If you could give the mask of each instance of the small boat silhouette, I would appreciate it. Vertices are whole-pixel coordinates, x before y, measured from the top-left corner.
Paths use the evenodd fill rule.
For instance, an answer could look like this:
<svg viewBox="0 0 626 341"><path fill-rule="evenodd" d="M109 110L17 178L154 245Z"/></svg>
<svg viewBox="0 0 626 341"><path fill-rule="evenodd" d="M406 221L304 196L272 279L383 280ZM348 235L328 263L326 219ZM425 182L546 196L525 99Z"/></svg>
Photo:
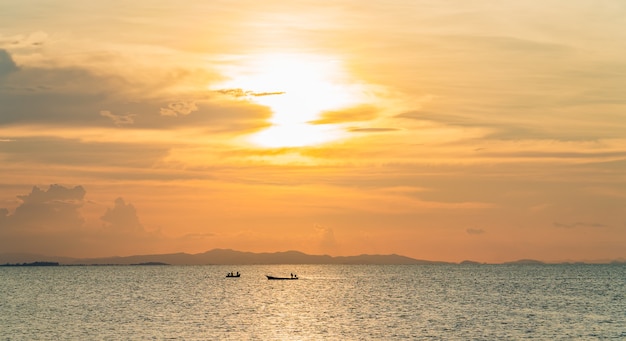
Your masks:
<svg viewBox="0 0 626 341"><path fill-rule="evenodd" d="M278 277L266 275L267 279L270 280L296 280L298 279L297 275L293 275L290 277Z"/></svg>

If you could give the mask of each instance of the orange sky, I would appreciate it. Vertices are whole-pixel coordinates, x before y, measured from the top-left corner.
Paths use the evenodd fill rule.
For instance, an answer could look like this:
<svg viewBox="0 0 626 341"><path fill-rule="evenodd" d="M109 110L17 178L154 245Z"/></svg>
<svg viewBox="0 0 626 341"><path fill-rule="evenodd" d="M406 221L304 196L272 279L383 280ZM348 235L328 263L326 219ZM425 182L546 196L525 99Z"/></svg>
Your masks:
<svg viewBox="0 0 626 341"><path fill-rule="evenodd" d="M130 2L37 0L0 2L0 252L29 252L49 255L87 257L172 252L199 253L218 247L257 252L297 250L313 254L347 255L395 253L428 260L498 262L529 258L551 261L600 261L626 258L626 24L626 5L621 1L552 0L543 2L438 0L376 1L137 1Z"/></svg>

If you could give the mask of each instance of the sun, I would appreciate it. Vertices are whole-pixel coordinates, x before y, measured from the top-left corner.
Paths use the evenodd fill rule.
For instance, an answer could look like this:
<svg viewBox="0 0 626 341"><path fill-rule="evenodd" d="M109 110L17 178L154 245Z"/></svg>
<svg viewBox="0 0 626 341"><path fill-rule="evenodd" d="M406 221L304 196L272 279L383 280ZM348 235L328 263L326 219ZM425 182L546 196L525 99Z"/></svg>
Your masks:
<svg viewBox="0 0 626 341"><path fill-rule="evenodd" d="M343 130L335 125L317 125L313 123L323 112L359 104L359 92L354 85L349 83L349 77L337 59L315 55L293 54L258 55L243 61L234 69L229 71L231 80L218 86L228 89L239 89L246 99L270 108L273 114L270 120L270 127L249 137L249 142L262 147L299 147L320 144L343 137Z"/></svg>

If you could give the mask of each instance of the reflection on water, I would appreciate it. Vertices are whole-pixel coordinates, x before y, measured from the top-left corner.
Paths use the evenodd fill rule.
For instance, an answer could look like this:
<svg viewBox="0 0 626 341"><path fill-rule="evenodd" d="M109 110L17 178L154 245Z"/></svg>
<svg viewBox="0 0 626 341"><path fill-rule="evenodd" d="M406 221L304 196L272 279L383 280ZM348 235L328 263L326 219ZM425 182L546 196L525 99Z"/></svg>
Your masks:
<svg viewBox="0 0 626 341"><path fill-rule="evenodd" d="M0 340L130 339L241 340L327 340L436 339L573 339L626 338L626 265L472 265L398 266L282 265L274 266L131 266L24 268L0 268ZM288 276L294 272L301 278L296 281L268 281L264 275ZM224 278L230 271L241 272L241 278Z"/></svg>

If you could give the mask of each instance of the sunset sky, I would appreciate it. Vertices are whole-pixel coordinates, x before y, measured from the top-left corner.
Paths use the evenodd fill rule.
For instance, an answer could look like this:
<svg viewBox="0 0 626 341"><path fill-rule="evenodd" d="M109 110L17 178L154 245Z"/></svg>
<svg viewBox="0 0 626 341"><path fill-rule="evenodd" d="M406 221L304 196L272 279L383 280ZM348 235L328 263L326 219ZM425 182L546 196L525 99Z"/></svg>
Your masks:
<svg viewBox="0 0 626 341"><path fill-rule="evenodd" d="M23 252L60 256L89 257L178 252L197 253L219 248L258 252L297 250L312 254L346 255L394 253L427 260L500 262L528 258L550 261L590 261L626 259L626 2L621 0L473 1L460 0L334 1L156 1L10 0L0 2L0 252Z"/></svg>

